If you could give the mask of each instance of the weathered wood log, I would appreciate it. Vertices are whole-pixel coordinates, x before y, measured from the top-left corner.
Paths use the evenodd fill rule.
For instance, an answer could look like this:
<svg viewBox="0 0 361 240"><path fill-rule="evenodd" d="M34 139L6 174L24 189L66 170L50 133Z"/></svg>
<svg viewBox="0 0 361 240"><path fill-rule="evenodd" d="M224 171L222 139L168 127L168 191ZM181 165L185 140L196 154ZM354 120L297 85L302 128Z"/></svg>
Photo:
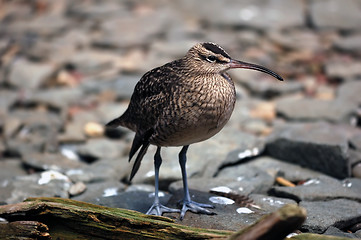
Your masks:
<svg viewBox="0 0 361 240"><path fill-rule="evenodd" d="M290 204L283 207L277 211L265 216L260 219L255 223L247 227L232 235L229 239L232 240L265 240L269 239L276 240L283 240L287 235L295 230L302 225L306 218L306 210L295 205Z"/></svg>
<svg viewBox="0 0 361 240"><path fill-rule="evenodd" d="M37 239L51 239L50 236L48 227L44 224L36 221L15 221L13 222L8 222L0 223L0 238L3 239L19 239L17 240L25 239L29 240L32 239L36 240Z"/></svg>
<svg viewBox="0 0 361 240"><path fill-rule="evenodd" d="M54 239L145 239L149 238L156 239L225 239L233 233L229 231L225 231L194 228L173 223L173 220L165 217L151 216L134 211L123 209L105 207L87 203L67 199L55 198L30 198L24 202L11 205L0 206L0 217L7 219L9 222L23 220L34 220L39 221L45 224L49 227L49 234Z"/></svg>

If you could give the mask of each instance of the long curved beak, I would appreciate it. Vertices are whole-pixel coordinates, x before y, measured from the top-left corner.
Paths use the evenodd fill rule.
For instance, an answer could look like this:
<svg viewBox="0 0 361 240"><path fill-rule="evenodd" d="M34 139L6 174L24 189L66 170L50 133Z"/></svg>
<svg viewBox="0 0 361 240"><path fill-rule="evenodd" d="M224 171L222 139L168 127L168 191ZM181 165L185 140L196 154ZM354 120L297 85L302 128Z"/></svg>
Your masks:
<svg viewBox="0 0 361 240"><path fill-rule="evenodd" d="M251 69L263 72L268 74L272 76L281 81L283 81L283 79L281 76L274 72L269 69L266 68L262 66L250 63L244 62L237 60L232 59L229 64L230 66L230 68L240 68Z"/></svg>

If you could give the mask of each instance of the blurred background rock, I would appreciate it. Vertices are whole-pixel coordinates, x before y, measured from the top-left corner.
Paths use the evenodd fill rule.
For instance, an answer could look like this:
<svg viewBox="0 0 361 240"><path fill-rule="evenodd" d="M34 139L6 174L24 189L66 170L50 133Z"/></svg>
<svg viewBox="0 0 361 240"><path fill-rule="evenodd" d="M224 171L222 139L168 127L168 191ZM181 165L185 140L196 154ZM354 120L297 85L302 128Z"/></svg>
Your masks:
<svg viewBox="0 0 361 240"><path fill-rule="evenodd" d="M153 178L153 153L151 148L134 182L129 188L126 181L131 165L126 161L133 133L123 128L110 131L104 129L103 124L121 114L126 108L135 84L146 71L180 57L196 42L211 41L220 44L232 57L265 66L279 73L287 81L280 83L264 74L243 70L231 72L237 88L238 100L232 119L222 132L210 140L194 145L189 152L189 173L191 178L215 179L234 169L236 176L244 159L256 160L272 157L271 161L294 163L340 180L351 177L361 178L361 0L227 0L178 1L155 0L137 1L57 0L9 1L1 0L0 8L0 203L15 203L31 196L54 196L71 197L89 201L105 194L103 189L112 189L110 195L139 188L150 191ZM170 147L164 151L164 165L161 169L161 186L165 191L171 183L180 179L176 149ZM271 188L277 171L274 171L270 184L252 188L248 193L259 193L258 188L264 194Z"/></svg>

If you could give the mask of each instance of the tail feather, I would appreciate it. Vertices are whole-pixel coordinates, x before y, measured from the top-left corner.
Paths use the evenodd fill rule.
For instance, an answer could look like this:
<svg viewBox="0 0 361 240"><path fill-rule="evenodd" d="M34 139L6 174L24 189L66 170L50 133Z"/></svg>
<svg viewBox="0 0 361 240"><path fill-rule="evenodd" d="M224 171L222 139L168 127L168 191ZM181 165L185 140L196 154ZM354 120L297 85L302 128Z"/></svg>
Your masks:
<svg viewBox="0 0 361 240"><path fill-rule="evenodd" d="M105 125L106 127L115 128L123 124L122 123L121 117L117 117L119 118L113 119L113 120L109 122Z"/></svg>
<svg viewBox="0 0 361 240"><path fill-rule="evenodd" d="M131 161L131 160L134 155L138 150L140 147L140 150L137 156L133 166L129 181L131 181L139 169L142 160L150 144L149 140L154 131L155 130L151 129L142 134L141 134L137 132L133 140L133 141L129 155L129 161Z"/></svg>

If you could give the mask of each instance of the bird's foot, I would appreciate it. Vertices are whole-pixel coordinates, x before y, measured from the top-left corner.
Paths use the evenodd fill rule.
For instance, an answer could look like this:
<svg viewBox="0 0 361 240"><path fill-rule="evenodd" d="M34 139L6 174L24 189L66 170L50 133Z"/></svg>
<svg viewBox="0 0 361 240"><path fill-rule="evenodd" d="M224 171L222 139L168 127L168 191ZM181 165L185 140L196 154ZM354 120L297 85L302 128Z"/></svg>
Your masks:
<svg viewBox="0 0 361 240"><path fill-rule="evenodd" d="M167 207L159 203L153 203L153 204L147 212L146 214L149 215L155 215L160 216L164 213L169 213L180 212L180 210L179 209L175 209Z"/></svg>
<svg viewBox="0 0 361 240"><path fill-rule="evenodd" d="M204 208L215 208L213 205L200 203L189 200L184 200L179 203L183 205L182 208L180 216L180 220L183 220L185 214L188 210L194 213L200 213L210 215L212 215L217 214L209 210L208 210Z"/></svg>

